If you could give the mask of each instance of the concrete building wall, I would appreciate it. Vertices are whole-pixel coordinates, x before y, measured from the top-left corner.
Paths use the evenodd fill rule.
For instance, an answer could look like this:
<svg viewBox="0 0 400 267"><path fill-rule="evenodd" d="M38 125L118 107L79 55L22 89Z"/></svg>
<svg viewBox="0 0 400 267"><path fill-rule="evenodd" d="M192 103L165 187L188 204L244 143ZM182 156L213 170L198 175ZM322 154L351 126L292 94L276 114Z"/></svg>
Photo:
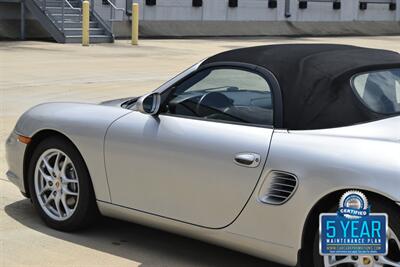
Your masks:
<svg viewBox="0 0 400 267"><path fill-rule="evenodd" d="M285 17L285 0L278 0L277 8L268 8L268 0L239 0L236 8L228 8L228 0L203 0L203 7L192 7L192 0L157 0L156 6L148 6L144 4L146 0L128 0L128 10L132 2L139 4L140 9L141 31L142 35L149 36L189 36L238 35L344 35L358 34L365 35L390 34L400 34L400 0L393 0L398 4L395 11L389 10L389 4L377 4L369 3L367 10L359 10L360 0L342 0L340 10L334 10L332 2L309 2L307 9L299 9L298 0L290 0L290 17ZM114 30L118 35L128 37L130 32L129 16L120 21L114 22ZM116 0L119 7L126 7L126 0Z"/></svg>
<svg viewBox="0 0 400 267"><path fill-rule="evenodd" d="M192 0L157 0L156 6L148 6L144 4L145 0L117 0L115 5L125 8L128 1L128 8L132 2L139 3L141 13L139 19L153 21L178 21L182 20L199 21L275 21L279 20L300 21L400 21L400 0L391 0L397 4L397 9L394 11L389 10L388 4L384 4L368 3L368 10L359 10L359 4L360 0L341 0L341 10L333 10L331 2L309 2L307 9L298 9L298 0L290 0L290 8L291 18L285 18L284 14L285 0L278 0L278 7L273 9L268 8L268 0L238 0L238 7L234 8L228 7L228 0L203 0L203 7L192 7Z"/></svg>
<svg viewBox="0 0 400 267"><path fill-rule="evenodd" d="M393 11L389 10L388 4L375 4L369 3L367 10L359 10L359 0L341 0L341 9L334 10L331 3L309 2L307 9L299 9L298 0L290 0L290 17L285 17L285 0L278 0L277 8L268 8L268 0L239 0L236 8L228 8L228 0L203 0L203 7L192 7L192 0L158 0L155 6L145 6L145 0L110 0L119 8L130 9L132 1L139 4L140 10L140 31L142 36L205 36L274 35L350 35L354 34L363 35L373 35L400 34L400 0L394 0L397 4L397 9ZM111 24L115 35L119 37L129 37L131 24L129 16L123 11L114 11L113 19L111 23L110 5L104 5L102 0L94 0L95 10L107 21ZM0 1L0 38L15 36L15 31L18 27L20 13L18 4L7 4ZM27 30L30 37L32 33L40 37L44 34L33 18L28 16Z"/></svg>

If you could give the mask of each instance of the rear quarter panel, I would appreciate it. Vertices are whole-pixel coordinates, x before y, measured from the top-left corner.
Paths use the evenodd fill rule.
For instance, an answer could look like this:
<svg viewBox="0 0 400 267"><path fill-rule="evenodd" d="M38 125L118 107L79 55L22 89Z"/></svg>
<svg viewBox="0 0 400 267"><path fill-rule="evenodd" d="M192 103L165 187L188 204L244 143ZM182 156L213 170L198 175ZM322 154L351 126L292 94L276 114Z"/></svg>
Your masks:
<svg viewBox="0 0 400 267"><path fill-rule="evenodd" d="M400 201L400 145L397 124L399 119L396 119L392 127L382 125L380 129L370 129L370 134L375 138L370 138L366 132L370 128L365 125L360 125L327 131L323 130L307 131L296 131L292 132L280 130L274 132L269 155L262 177L252 198L239 218L226 230L250 238L255 238L281 247L281 251L287 255L287 260L294 264L297 258L297 253L301 246L303 228L310 210L322 198L332 192L344 189L359 189L375 192L395 201ZM295 174L298 178L299 184L296 192L290 200L282 205L275 206L259 202L259 196L266 192L260 192L262 185L269 173L274 170L279 170ZM360 126L364 131L363 136L356 137ZM383 128L392 130L390 134L382 130ZM258 249L262 250L261 241Z"/></svg>

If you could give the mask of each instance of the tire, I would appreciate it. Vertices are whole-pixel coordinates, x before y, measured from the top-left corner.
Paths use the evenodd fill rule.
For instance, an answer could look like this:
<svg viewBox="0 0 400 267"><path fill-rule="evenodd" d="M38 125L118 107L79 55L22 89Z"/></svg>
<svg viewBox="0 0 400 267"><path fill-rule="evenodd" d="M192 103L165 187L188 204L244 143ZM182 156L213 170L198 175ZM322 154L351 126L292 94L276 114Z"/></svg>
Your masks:
<svg viewBox="0 0 400 267"><path fill-rule="evenodd" d="M63 231L72 231L84 228L90 225L99 214L96 203L95 196L89 173L82 157L79 152L72 143L64 138L57 136L53 136L43 140L38 144L33 152L28 169L28 181L31 198L34 207L42 219L49 227ZM63 168L56 169L56 160L58 165L65 164L64 173L67 173L66 169L68 168L68 175L74 176L73 178L61 175ZM44 158L47 162L54 161L53 165L54 175L53 177L43 160ZM45 157L51 153L57 156ZM43 188L53 186L45 191ZM58 199L58 207L55 199ZM47 200L51 203L46 205ZM63 201L59 200L64 196ZM42 189L46 193L41 193ZM59 172L58 176L54 173ZM64 176L65 179L58 177ZM54 180L49 181L50 177ZM68 192L73 195L65 194ZM54 199L49 201L50 197ZM64 162L60 162L64 158Z"/></svg>
<svg viewBox="0 0 400 267"><path fill-rule="evenodd" d="M397 238L400 238L400 223L399 225L400 217L399 208L389 201L379 198L367 195L369 203L372 203L371 207L373 213L385 213L388 215L389 223L389 228L393 231ZM324 267L324 261L323 257L319 253L319 231L317 227L315 230L313 245L313 249L308 251L307 262L312 264L306 266ZM391 240L389 243L389 253L387 257L399 263L400 263L400 246ZM337 208L337 203L334 207L333 204L330 209L323 212L336 212ZM341 267L355 266L352 262L347 264L339 264L334 266ZM319 218L315 218L315 220L319 220ZM393 266L391 265L383 265L386 266ZM317 225L319 224L317 221Z"/></svg>

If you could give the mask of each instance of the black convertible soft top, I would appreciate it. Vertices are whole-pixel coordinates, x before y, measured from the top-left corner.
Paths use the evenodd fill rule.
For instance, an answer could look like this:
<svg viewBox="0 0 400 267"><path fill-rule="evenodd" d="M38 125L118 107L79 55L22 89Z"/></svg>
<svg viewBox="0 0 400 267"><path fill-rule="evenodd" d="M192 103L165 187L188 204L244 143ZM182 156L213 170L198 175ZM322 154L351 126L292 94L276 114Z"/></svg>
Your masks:
<svg viewBox="0 0 400 267"><path fill-rule="evenodd" d="M346 126L388 117L388 115L376 113L364 106L352 90L350 81L354 74L372 70L400 67L400 54L392 51L366 48L346 45L320 44L286 44L284 45L269 45L238 49L220 53L205 60L202 65L221 62L237 62L257 65L265 68L274 74L280 85L283 103L283 128L296 130L317 129Z"/></svg>

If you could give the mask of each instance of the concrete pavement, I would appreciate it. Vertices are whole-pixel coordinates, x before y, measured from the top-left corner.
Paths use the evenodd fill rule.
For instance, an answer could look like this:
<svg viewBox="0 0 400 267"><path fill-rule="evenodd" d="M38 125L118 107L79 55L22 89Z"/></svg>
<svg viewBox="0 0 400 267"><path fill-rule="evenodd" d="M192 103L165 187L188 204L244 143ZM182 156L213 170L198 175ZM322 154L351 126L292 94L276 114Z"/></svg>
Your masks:
<svg viewBox="0 0 400 267"><path fill-rule="evenodd" d="M18 191L5 177L6 165L3 145L7 136L12 130L18 117L31 106L47 101L70 101L97 102L108 99L139 95L152 90L165 81L184 69L206 57L224 50L248 46L277 43L334 43L349 44L400 51L400 37L295 38L243 39L238 38L224 39L156 40L141 40L140 46L136 47L129 46L129 41L118 41L114 44L101 44L88 47L42 42L0 42L0 244L0 266L169 266L277 266L246 255L178 236L136 225L108 219L102 220L92 228L78 233L63 233L52 230L43 225L34 211L29 201L23 198Z"/></svg>
<svg viewBox="0 0 400 267"><path fill-rule="evenodd" d="M197 267L214 266L250 266L259 267L266 266L275 267L279 266L259 259L226 249L161 231L130 223L104 218L88 229L74 233L64 233L46 227L35 212L29 200L23 198L15 187L8 181L0 180L1 195L0 200L0 266L5 267L23 266L52 267L64 266L129 267L139 266L144 267L182 267L193 266Z"/></svg>

